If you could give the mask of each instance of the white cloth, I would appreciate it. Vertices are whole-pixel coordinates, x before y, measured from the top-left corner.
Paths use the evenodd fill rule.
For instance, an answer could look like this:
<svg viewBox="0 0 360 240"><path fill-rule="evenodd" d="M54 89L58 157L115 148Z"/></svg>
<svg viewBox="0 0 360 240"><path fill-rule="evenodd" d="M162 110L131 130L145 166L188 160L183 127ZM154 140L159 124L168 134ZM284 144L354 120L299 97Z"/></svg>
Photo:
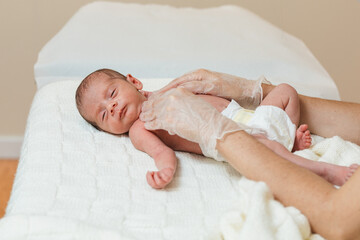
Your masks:
<svg viewBox="0 0 360 240"><path fill-rule="evenodd" d="M263 131L266 133L266 137L270 140L276 141L283 145L291 152L294 144L296 130L296 126L292 122L289 117L284 110L274 106L260 106L256 108L255 112L242 108L236 101L232 100L226 109L221 113L225 116L237 122L240 122L254 129L258 129ZM251 131L245 130L250 134L251 134Z"/></svg>

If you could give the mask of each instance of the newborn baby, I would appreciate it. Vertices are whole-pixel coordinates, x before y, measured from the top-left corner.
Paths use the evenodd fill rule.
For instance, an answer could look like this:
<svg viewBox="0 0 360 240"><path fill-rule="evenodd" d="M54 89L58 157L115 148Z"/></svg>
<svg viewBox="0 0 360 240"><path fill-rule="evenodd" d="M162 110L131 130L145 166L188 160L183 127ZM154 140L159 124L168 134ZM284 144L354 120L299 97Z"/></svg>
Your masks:
<svg viewBox="0 0 360 240"><path fill-rule="evenodd" d="M125 76L113 70L107 69L100 69L87 76L79 86L76 92L76 102L78 110L82 117L96 128L112 134L121 134L128 133L133 144L136 148L149 154L154 160L158 171L149 171L146 175L147 182L152 187L157 189L164 188L173 178L177 165L177 160L174 151L184 151L199 154L203 154L199 145L162 130L148 131L139 119L143 102L147 100L150 93L142 90L142 83L137 79L129 74ZM263 134L253 135L260 141L282 157L308 169L323 177L333 184L342 185L352 174L358 166L345 167L308 160L293 154L289 151L305 149L311 145L311 137L306 125L302 125L296 130L300 115L296 90L287 85L279 85L271 91L261 104L266 112L280 112L287 123L283 126L275 127L275 130L264 129ZM227 109L230 101L223 98L207 95L198 95L214 107L220 112L228 112L234 110L234 103L230 105L231 110ZM262 109L263 114L251 113L250 121L255 122L254 127L259 127L253 119L259 119L265 113ZM246 125L250 117L245 117ZM235 114L227 113L228 117ZM235 109L242 108L237 105Z"/></svg>

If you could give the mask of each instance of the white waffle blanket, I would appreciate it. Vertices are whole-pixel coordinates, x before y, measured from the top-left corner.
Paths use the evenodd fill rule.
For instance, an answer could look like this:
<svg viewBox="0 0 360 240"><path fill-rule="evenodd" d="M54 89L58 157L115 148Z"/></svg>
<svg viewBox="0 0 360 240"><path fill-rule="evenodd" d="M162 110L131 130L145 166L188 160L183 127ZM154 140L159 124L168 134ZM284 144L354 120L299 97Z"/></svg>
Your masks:
<svg viewBox="0 0 360 240"><path fill-rule="evenodd" d="M38 90L29 115L24 143L12 193L5 217L0 220L0 239L54 240L89 239L257 239L296 239L321 238L316 235L311 235L307 219L293 207L284 208L279 202L275 201L265 184L244 179L226 163L216 161L193 154L176 152L179 161L178 170L173 182L164 190L154 190L146 182L145 175L148 170L155 169L154 161L146 154L135 149L127 136L114 136L98 131L82 120L75 107L74 93L79 81L67 81L50 84ZM351 160L360 155L359 147L352 145ZM345 142L342 147L349 149Z"/></svg>

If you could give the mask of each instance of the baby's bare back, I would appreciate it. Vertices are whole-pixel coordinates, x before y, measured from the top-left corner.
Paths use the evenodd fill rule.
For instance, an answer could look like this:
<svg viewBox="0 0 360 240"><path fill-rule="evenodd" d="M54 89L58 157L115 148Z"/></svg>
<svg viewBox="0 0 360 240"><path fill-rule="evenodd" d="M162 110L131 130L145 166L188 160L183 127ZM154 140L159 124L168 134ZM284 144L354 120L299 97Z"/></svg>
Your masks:
<svg viewBox="0 0 360 240"><path fill-rule="evenodd" d="M200 154L202 154L202 152L198 144L184 139L176 135L172 135L168 134L168 132L164 130L156 130L154 131L153 131L162 141L166 145L174 150L178 151L182 151ZM206 95L197 95L202 98L209 103L214 107L220 112L221 112L227 107L230 102L226 99L214 96Z"/></svg>

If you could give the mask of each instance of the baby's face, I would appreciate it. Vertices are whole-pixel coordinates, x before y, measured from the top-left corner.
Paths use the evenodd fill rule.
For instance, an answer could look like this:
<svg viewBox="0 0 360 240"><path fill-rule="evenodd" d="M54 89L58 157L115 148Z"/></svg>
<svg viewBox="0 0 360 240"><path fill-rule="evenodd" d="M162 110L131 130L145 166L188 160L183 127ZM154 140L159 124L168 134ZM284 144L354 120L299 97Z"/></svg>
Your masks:
<svg viewBox="0 0 360 240"><path fill-rule="evenodd" d="M115 134L120 134L128 132L133 123L138 119L141 112L142 103L147 99L138 90L142 89L142 83L137 79L127 74L127 80L119 79L110 79L110 77L105 74L101 74L98 79L94 80L93 81L83 96L83 116L90 121L95 122L99 128L107 132Z"/></svg>

